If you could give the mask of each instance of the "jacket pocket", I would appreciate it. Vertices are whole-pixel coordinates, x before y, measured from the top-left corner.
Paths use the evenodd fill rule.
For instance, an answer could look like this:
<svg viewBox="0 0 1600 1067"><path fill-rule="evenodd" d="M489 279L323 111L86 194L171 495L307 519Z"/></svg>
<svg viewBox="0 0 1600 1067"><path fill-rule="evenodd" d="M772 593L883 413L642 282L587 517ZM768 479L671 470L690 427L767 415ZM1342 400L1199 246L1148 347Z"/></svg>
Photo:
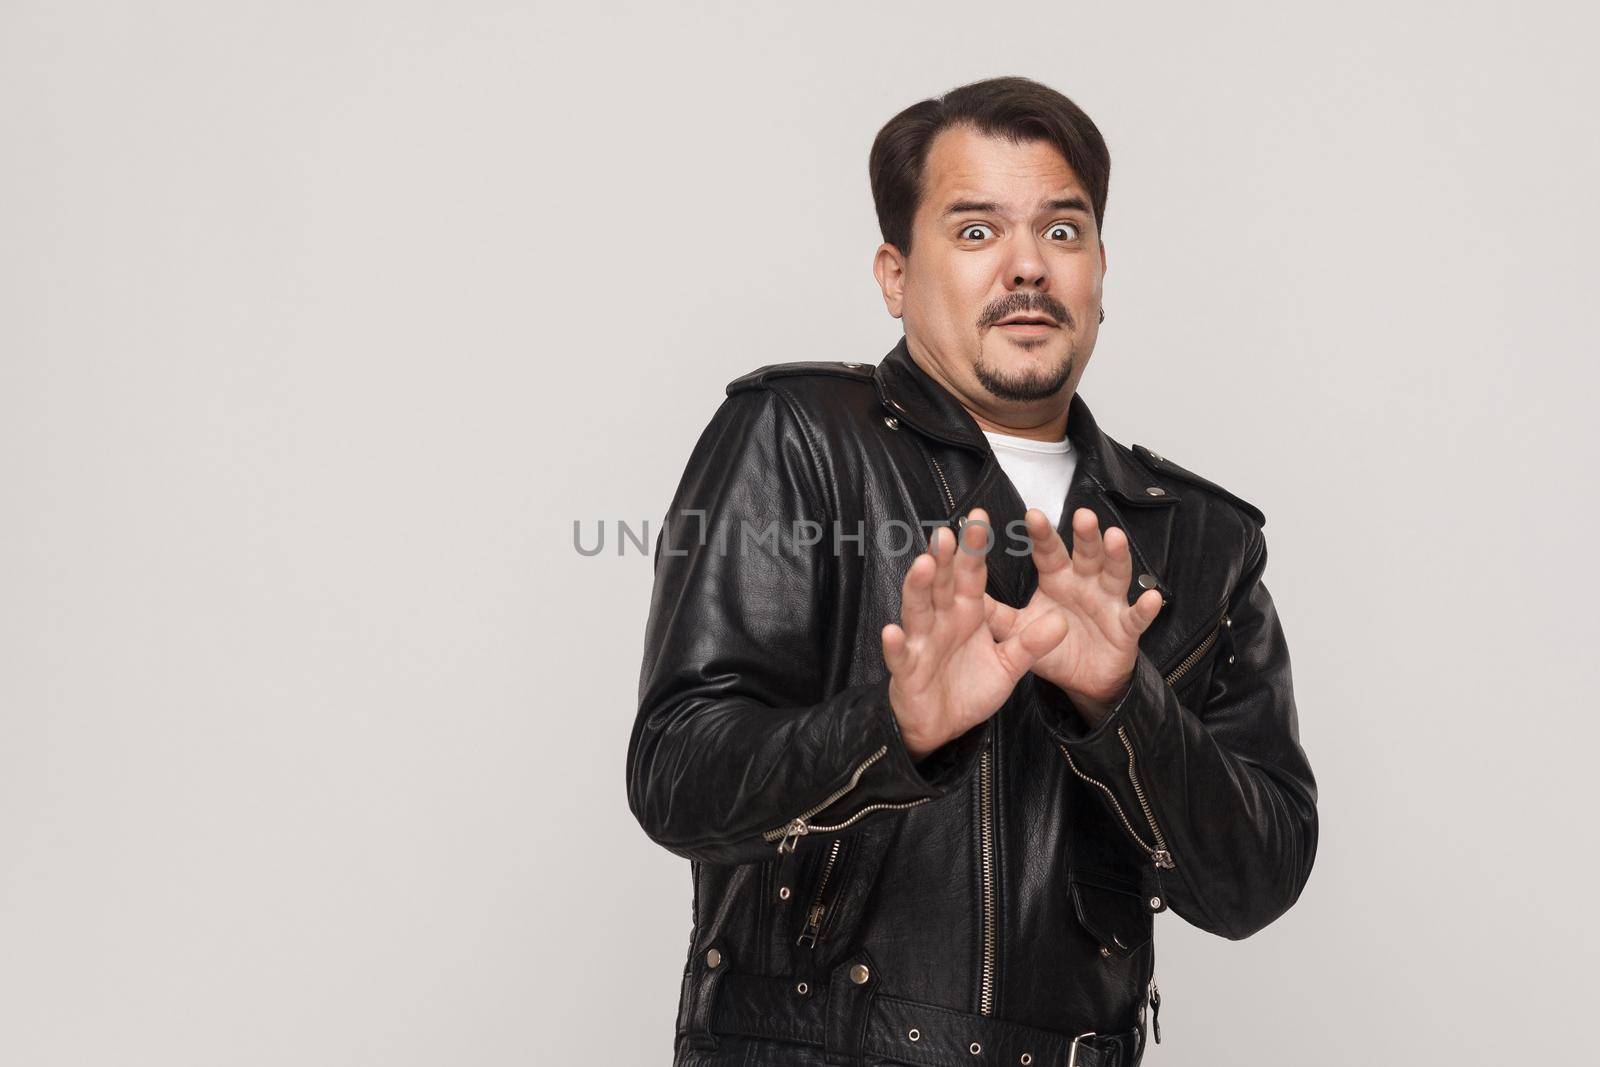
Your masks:
<svg viewBox="0 0 1600 1067"><path fill-rule="evenodd" d="M1102 958L1114 956L1130 958L1151 942L1153 934L1153 912L1138 882L1106 871L1072 868L1068 873L1069 886L1075 912L1079 922L1100 944Z"/></svg>
<svg viewBox="0 0 1600 1067"><path fill-rule="evenodd" d="M834 912L839 910L834 906L844 881L843 872L845 853L850 850L844 838L836 837L820 854L810 877L806 880L805 890L799 899L801 909L798 935L795 940L796 945L813 950Z"/></svg>

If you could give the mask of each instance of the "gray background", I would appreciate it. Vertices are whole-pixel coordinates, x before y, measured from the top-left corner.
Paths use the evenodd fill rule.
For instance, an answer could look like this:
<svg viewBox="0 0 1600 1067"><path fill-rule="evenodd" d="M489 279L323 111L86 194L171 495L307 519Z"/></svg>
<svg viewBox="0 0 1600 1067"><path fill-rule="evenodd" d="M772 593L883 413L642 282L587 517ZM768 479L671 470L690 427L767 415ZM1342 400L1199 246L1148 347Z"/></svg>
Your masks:
<svg viewBox="0 0 1600 1067"><path fill-rule="evenodd" d="M899 336L869 273L877 237L864 164L876 128L910 102L984 76L1025 73L1068 93L1096 119L1112 147L1105 327L1082 390L1113 437L1150 446L1265 509L1273 589L1292 648L1303 739L1321 783L1322 847L1299 906L1250 940L1227 943L1164 914L1156 925L1164 1039L1149 1064L1578 1063L1592 987L1595 426L1593 20L1573 6L1392 3L1125 6L717 5L10 3L0 15L0 580L0 1063L31 1064L665 1064L689 919L689 865L650 844L626 810L623 773L652 570L645 553L578 555L573 521L658 525L694 441L733 376L767 361L881 358Z"/></svg>

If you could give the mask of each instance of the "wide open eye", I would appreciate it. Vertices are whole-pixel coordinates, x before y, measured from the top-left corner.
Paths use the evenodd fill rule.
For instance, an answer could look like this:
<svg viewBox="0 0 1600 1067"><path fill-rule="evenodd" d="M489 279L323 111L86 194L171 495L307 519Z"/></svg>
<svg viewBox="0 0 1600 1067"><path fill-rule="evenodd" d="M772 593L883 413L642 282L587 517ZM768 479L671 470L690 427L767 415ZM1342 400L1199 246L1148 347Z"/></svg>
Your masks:
<svg viewBox="0 0 1600 1067"><path fill-rule="evenodd" d="M981 240L981 238L974 238L970 236L973 231L977 230L993 232L987 224L975 223L964 225L961 234L963 240Z"/></svg>
<svg viewBox="0 0 1600 1067"><path fill-rule="evenodd" d="M1063 221L1052 224L1047 230L1047 234L1054 234L1061 231L1065 232L1067 236L1055 239L1066 241L1074 240L1081 234L1078 225L1072 222Z"/></svg>

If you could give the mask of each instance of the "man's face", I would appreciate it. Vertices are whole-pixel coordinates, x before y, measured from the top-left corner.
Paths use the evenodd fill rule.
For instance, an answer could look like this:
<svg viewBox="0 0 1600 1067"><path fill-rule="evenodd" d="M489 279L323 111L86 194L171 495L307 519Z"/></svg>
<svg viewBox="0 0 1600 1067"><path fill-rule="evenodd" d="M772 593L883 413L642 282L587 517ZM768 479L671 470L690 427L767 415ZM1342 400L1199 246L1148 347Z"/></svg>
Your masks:
<svg viewBox="0 0 1600 1067"><path fill-rule="evenodd" d="M1059 151L1042 139L1017 144L958 125L940 132L930 145L908 258L889 244L880 245L874 267L891 314L903 319L909 347L971 408L1004 418L1060 406L1075 388L1095 345L1105 257L1087 193ZM1039 325L1003 325L1001 320L1019 316L1051 320Z"/></svg>

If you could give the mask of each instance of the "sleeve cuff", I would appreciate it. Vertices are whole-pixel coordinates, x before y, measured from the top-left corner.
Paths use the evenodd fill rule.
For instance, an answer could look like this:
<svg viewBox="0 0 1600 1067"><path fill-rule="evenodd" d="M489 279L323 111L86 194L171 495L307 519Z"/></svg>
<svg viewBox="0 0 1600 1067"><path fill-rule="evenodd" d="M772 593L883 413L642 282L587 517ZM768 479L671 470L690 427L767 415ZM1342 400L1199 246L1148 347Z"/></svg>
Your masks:
<svg viewBox="0 0 1600 1067"><path fill-rule="evenodd" d="M885 754L866 768L858 783L827 808L813 815L812 821L823 824L839 821L871 804L900 804L943 797L969 773L987 736L988 722L971 730L930 753L920 761L914 761L901 736L888 695L888 676L864 688L856 705L865 712L865 726L858 735L865 742L860 749L860 759L870 757L880 746L886 748Z"/></svg>
<svg viewBox="0 0 1600 1067"><path fill-rule="evenodd" d="M895 778L904 782L920 796L942 796L968 774L987 736L992 720L987 721L939 747L918 761L914 760L904 742L888 696L889 679L885 677L875 692L881 697L882 716L888 723L889 747L884 762L892 764Z"/></svg>
<svg viewBox="0 0 1600 1067"><path fill-rule="evenodd" d="M1061 688L1030 673L1038 696L1037 705L1045 726L1056 739L1076 751L1092 752L1103 749L1115 758L1125 755L1116 732L1126 724L1135 735L1148 734L1151 717L1160 715L1165 682L1155 665L1141 648L1137 655L1128 689L1116 706L1092 729Z"/></svg>

